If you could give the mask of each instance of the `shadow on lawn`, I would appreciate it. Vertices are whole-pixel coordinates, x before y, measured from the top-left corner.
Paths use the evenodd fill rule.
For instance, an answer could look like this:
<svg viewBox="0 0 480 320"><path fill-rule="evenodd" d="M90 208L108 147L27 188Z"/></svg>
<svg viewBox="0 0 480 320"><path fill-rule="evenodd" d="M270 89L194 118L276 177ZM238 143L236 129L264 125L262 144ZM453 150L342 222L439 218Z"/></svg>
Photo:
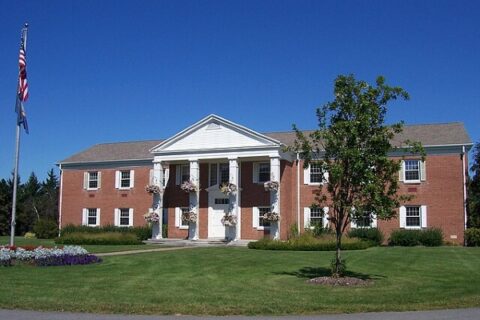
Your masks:
<svg viewBox="0 0 480 320"><path fill-rule="evenodd" d="M305 278L310 279L320 277L327 277L331 276L331 271L329 268L319 267L305 267L296 271L288 272L276 272L273 274L288 275L295 276L301 278ZM370 280L384 278L386 277L382 275L373 274L369 275L350 271L346 271L344 276L349 277L358 278L364 280Z"/></svg>

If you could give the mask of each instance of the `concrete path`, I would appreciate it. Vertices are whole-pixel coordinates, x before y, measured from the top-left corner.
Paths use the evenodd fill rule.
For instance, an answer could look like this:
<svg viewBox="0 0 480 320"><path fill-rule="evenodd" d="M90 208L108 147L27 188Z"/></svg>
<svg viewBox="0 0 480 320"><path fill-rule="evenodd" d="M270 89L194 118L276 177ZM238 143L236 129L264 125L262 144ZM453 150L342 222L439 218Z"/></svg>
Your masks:
<svg viewBox="0 0 480 320"><path fill-rule="evenodd" d="M448 320L452 319L459 320L476 320L480 319L480 308L471 308L469 309L439 310L430 311L408 312L384 312L352 314L328 315L306 316L288 316L282 317L254 316L250 317L242 316L212 317L180 316L147 316L125 315L109 315L54 312L43 312L16 310L4 310L0 309L0 319L11 320L114 320L197 320L201 319L212 320L290 320L303 320Z"/></svg>
<svg viewBox="0 0 480 320"><path fill-rule="evenodd" d="M155 252L168 251L186 249L196 248L194 247L170 247L166 248L162 248L144 249L137 250L121 251L116 252L100 253L92 253L96 256L102 257L103 256L109 256L128 255L142 253Z"/></svg>

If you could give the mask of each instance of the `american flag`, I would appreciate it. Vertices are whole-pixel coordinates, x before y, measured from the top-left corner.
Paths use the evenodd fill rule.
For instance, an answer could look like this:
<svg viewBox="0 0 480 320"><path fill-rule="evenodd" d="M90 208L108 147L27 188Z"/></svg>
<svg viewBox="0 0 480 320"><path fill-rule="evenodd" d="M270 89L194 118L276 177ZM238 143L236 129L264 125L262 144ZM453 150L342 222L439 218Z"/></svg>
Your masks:
<svg viewBox="0 0 480 320"><path fill-rule="evenodd" d="M24 33L22 33L22 37L21 42L19 56L19 72L18 93L19 99L23 102L27 100L29 95L28 94L27 72L26 69L26 58Z"/></svg>
<svg viewBox="0 0 480 320"><path fill-rule="evenodd" d="M26 63L26 51L25 44L27 32L27 23L22 30L21 45L20 44L19 58L19 73L17 94L16 109L17 117L17 121L18 125L22 124L26 132L29 133L27 121L26 114L23 104L29 97L28 88L27 78Z"/></svg>

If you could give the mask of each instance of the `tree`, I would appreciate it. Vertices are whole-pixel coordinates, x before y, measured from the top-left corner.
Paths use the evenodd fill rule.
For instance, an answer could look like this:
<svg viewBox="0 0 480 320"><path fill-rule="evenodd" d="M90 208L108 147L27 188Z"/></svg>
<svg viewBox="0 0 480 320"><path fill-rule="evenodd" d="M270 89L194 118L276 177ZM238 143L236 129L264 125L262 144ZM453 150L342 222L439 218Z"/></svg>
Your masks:
<svg viewBox="0 0 480 320"><path fill-rule="evenodd" d="M55 174L52 168L47 174L46 180L42 183L41 188L42 206L42 210L43 218L54 221L58 221L58 208L59 188L59 184L58 179Z"/></svg>
<svg viewBox="0 0 480 320"><path fill-rule="evenodd" d="M306 137L294 124L297 137L293 148L303 157L305 168L314 161L321 169L322 175L328 173L328 183L321 185L317 198L318 203L329 206L329 219L335 231L336 237L336 249L335 258L332 262L332 276L337 277L341 276L346 264L341 258L341 246L342 236L352 220L371 218L374 214L377 219L390 219L396 216L396 211L402 201L407 201L407 197L398 195L398 172L400 168L400 161L388 158L388 153L396 148L391 144L392 137L402 131L403 121L389 126L385 124L385 119L388 103L398 98L409 99L408 93L400 87L391 87L385 84L384 78L380 76L376 81L376 86L372 86L363 81L358 81L352 76L339 75L335 81L334 88L334 100L317 109L316 113L319 126L317 130ZM410 143L413 152L422 152L421 146L417 143ZM326 193L321 191L326 188Z"/></svg>
<svg viewBox="0 0 480 320"><path fill-rule="evenodd" d="M471 166L471 171L474 173L468 184L468 227L480 228L480 141L474 147L473 162Z"/></svg>

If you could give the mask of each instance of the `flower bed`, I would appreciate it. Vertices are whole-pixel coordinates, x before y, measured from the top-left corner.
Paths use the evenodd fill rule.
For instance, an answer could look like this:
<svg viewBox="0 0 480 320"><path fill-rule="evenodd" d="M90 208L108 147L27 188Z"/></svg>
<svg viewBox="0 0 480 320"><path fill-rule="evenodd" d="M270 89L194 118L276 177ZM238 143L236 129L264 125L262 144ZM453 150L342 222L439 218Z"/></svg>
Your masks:
<svg viewBox="0 0 480 320"><path fill-rule="evenodd" d="M10 266L18 264L29 264L37 266L57 266L72 265L98 263L102 260L94 255L88 253L88 251L79 246L66 246L62 248L51 248L37 247L32 250L26 249L22 247L18 247L0 246L0 266Z"/></svg>

